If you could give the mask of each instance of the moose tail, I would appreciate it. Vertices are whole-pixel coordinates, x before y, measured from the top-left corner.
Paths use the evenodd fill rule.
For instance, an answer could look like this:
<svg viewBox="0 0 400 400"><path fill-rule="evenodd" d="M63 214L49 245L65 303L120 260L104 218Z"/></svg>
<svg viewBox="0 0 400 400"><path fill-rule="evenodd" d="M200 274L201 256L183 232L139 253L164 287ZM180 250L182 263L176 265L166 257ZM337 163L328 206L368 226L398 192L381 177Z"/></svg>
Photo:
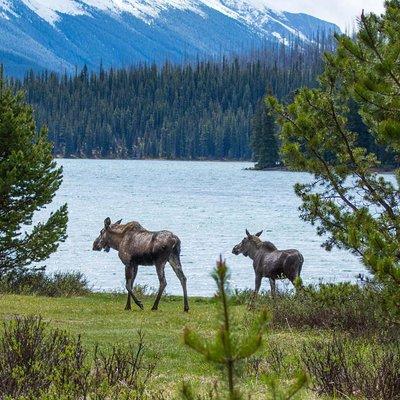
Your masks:
<svg viewBox="0 0 400 400"><path fill-rule="evenodd" d="M179 238L177 237L175 237L175 242L172 248L172 251L175 256L179 257L181 252L181 242Z"/></svg>
<svg viewBox="0 0 400 400"><path fill-rule="evenodd" d="M171 264L171 265L181 268L180 256L181 248L181 242L179 238L175 236L174 239L174 243L173 243L170 256L169 261Z"/></svg>

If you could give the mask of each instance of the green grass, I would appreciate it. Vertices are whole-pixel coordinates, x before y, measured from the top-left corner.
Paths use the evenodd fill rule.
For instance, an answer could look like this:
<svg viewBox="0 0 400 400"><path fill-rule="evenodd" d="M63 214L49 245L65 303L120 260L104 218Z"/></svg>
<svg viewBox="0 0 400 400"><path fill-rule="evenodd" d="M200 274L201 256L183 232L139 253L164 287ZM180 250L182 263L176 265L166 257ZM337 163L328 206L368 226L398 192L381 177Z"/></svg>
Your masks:
<svg viewBox="0 0 400 400"><path fill-rule="evenodd" d="M186 325L207 336L218 326L218 305L214 299L190 298L190 313L183 313L183 299L175 297L166 297L160 302L159 311L151 311L153 298L145 297L144 302L144 311L134 307L132 311L124 311L126 295L103 294L91 294L84 297L59 298L13 295L0 295L0 319L4 320L16 315L40 315L54 327L62 328L73 334L81 334L84 344L92 350L97 343L103 348L119 345L135 344L137 340L137 331L142 330L145 335L148 357L156 362L157 380L170 390L174 392L184 379L196 382L212 382L218 373L216 368L183 344L182 333ZM268 336L268 340L286 343L291 353L296 354L303 340L319 333L288 330L273 331ZM232 306L233 314L238 321L241 332L246 330L255 314L242 305ZM244 379L246 387L255 388L258 383L248 374ZM267 352L268 346L266 342L259 355Z"/></svg>

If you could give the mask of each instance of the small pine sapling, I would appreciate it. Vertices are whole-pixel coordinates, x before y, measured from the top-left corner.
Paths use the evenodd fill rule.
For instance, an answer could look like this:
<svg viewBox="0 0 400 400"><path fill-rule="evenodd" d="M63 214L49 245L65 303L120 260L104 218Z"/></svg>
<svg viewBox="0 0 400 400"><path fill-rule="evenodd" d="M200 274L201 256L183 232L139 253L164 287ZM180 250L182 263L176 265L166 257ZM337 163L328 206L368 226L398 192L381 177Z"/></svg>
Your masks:
<svg viewBox="0 0 400 400"><path fill-rule="evenodd" d="M238 400L243 398L244 396L238 385L237 364L241 361L247 359L260 349L262 342L263 333L265 332L268 316L266 309L262 310L247 335L239 335L232 322L228 291L229 270L225 262L221 256L213 273L213 277L216 282L218 290L217 297L221 306L221 324L215 336L214 340L205 340L197 333L186 327L184 331L184 343L188 346L204 356L207 361L222 366L226 377L226 385L227 389L226 394L217 393L216 398L221 399ZM281 388L276 377L268 376L263 377L264 381L270 389L269 391L273 400L285 400L290 399L304 387L307 379L305 375L301 374L292 386L287 389ZM200 398L188 383L184 383L182 392L183 396L186 400L191 400ZM223 385L217 385L218 388Z"/></svg>

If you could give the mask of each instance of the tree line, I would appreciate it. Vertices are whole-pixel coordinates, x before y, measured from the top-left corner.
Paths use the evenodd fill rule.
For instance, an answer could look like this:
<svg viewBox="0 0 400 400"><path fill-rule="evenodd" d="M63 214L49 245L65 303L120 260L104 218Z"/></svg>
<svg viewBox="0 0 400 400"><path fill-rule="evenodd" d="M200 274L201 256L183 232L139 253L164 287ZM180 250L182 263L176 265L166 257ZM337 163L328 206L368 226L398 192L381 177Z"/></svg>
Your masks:
<svg viewBox="0 0 400 400"><path fill-rule="evenodd" d="M72 76L46 72L40 74L30 71L23 80L11 80L11 86L25 91L28 103L33 107L38 126L47 125L50 139L54 146L54 154L59 157L201 159L255 160L259 169L279 164L278 144L275 123L268 114L263 99L266 93L272 95L285 102L291 100L296 90L302 87L314 87L317 83L316 78L323 70L323 53L334 51L334 41L327 39L327 34L319 34L312 43L305 44L293 37L287 45L268 43L262 48L242 56L210 61L199 61L183 65L175 65L167 62L161 66L144 64L125 69L104 70L101 65L98 72L92 72L86 67ZM385 165L390 164L392 159L385 150L374 143L354 108L351 112L350 121L358 132L362 132L360 139L368 149L378 154Z"/></svg>
<svg viewBox="0 0 400 400"><path fill-rule="evenodd" d="M283 100L288 99L294 90L302 86L314 86L316 76L322 69L321 52L329 49L330 44L322 34L320 42L301 46L299 40L293 39L289 45L268 44L263 48L241 57L176 65L167 62L163 65L138 65L128 69L114 69L91 72L85 67L73 76L64 75L48 72L38 74L32 71L21 81L11 80L13 87L25 90L28 103L32 105L38 126L47 125L49 132L49 139L54 143L54 155L66 157L155 158L188 159L222 159L249 160L252 156L250 141L253 117L266 91Z"/></svg>

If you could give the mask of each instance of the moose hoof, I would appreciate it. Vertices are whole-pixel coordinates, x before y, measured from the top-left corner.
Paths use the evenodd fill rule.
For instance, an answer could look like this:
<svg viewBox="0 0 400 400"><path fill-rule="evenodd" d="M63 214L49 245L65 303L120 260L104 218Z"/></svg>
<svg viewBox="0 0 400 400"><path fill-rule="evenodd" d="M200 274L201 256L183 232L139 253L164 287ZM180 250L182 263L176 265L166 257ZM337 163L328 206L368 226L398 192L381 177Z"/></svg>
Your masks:
<svg viewBox="0 0 400 400"><path fill-rule="evenodd" d="M185 313L189 312L189 307L184 307L184 312L187 312Z"/></svg>
<svg viewBox="0 0 400 400"><path fill-rule="evenodd" d="M158 309L158 307L154 307L154 305L151 310L153 311L157 311Z"/></svg>
<svg viewBox="0 0 400 400"><path fill-rule="evenodd" d="M142 310L144 310L144 307L142 303L138 303L138 307Z"/></svg>
<svg viewBox="0 0 400 400"><path fill-rule="evenodd" d="M128 311L132 310L131 309L131 307L129 306L125 306L125 310Z"/></svg>

